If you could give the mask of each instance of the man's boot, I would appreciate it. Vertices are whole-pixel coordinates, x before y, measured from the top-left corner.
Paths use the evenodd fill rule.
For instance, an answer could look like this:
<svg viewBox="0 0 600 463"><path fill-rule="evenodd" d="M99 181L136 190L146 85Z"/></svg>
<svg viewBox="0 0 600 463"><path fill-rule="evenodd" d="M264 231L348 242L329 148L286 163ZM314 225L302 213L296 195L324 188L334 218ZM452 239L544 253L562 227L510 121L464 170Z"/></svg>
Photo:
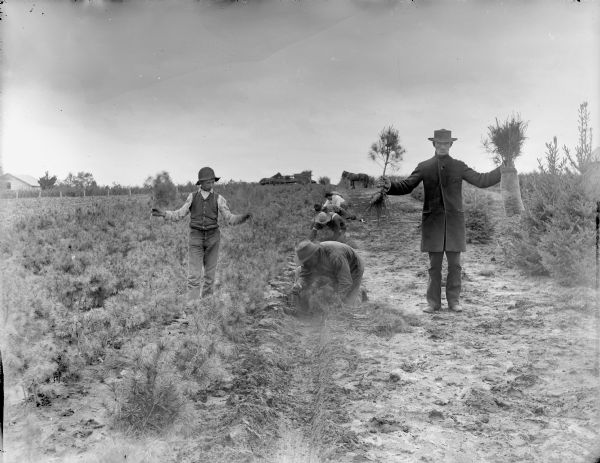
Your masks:
<svg viewBox="0 0 600 463"><path fill-rule="evenodd" d="M428 307L427 308L423 310L423 312L428 313L437 313L441 312L441 307L434 304L428 303Z"/></svg>

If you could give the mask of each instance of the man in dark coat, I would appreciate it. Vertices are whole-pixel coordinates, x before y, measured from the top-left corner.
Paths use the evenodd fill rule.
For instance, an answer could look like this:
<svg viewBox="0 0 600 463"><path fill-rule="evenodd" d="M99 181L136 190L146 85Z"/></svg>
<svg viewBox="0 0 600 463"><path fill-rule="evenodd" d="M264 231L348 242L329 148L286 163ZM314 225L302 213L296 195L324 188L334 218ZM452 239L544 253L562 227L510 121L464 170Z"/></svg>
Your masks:
<svg viewBox="0 0 600 463"><path fill-rule="evenodd" d="M479 173L470 168L463 162L449 156L449 150L456 138L452 138L449 130L442 129L434 131L434 137L430 138L435 148L435 156L420 163L407 179L394 183L382 176L376 185L391 195L401 195L410 193L422 180L424 187L424 199L422 217L422 232L421 251L429 253L430 263L427 296L428 308L424 310L429 313L441 311L441 271L444 252L448 262L448 271L446 287L446 296L449 309L456 312L462 311L460 304L461 274L460 253L466 251L466 234L462 195L462 180L481 188L486 188L501 182L501 172L499 167L487 173Z"/></svg>

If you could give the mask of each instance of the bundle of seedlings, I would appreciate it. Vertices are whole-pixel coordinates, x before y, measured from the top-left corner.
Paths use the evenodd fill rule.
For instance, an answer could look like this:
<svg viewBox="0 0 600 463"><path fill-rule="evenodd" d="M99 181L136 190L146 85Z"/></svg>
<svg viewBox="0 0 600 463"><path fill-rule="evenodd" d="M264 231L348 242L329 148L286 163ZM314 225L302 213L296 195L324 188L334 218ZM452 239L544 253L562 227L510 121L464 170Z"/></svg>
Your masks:
<svg viewBox="0 0 600 463"><path fill-rule="evenodd" d="M518 174L514 164L515 159L520 156L523 143L526 138L525 133L528 124L520 119L519 115L513 115L501 123L496 118L495 125L488 126L488 138L483 141L484 148L491 154L496 165L501 165L501 188L505 212L507 216L512 216L520 214L524 211L524 207L521 197Z"/></svg>
<svg viewBox="0 0 600 463"><path fill-rule="evenodd" d="M383 172L382 177L385 177L388 166L392 170L397 168L406 150L400 143L399 132L392 126L388 126L381 131L376 142L372 143L368 153L368 158L380 165L383 165ZM367 212L375 211L377 217L378 225L383 212L388 210L388 203L386 189L382 188L371 196Z"/></svg>
<svg viewBox="0 0 600 463"><path fill-rule="evenodd" d="M379 224L380 219L385 209L387 214L387 194L383 188L371 195L369 200L369 204L367 208L367 212L369 213L373 210L376 214L377 220Z"/></svg>

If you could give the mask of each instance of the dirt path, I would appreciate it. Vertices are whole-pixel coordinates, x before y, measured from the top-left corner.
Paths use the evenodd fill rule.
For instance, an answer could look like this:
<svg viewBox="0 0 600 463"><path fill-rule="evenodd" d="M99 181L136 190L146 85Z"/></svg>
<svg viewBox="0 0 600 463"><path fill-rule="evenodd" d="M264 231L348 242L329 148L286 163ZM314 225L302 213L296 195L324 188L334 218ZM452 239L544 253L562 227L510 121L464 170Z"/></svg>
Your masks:
<svg viewBox="0 0 600 463"><path fill-rule="evenodd" d="M497 245L470 245L463 257L463 314L444 312L434 316L423 313L428 259L419 250L420 203L409 197L390 197L390 217L378 225L373 221L350 223L350 240L366 261L365 283L371 300L353 313L329 314L325 326L316 337L314 325L299 326L299 349L314 359L315 352L320 352L317 369L321 376L303 368L294 371L296 387L292 394L304 397L306 408L313 411L311 449L326 449L301 459L282 459L278 461L363 461L394 462L399 461L499 462L512 461L554 462L591 462L600 456L599 433L598 376L594 374L594 294L588 291L559 289L550 280L526 278L504 266ZM347 192L358 209L363 210L366 197L364 189ZM328 384L318 392L302 385L324 375ZM332 440L323 427L328 423L345 439ZM321 416L314 419L314 411L321 407ZM341 413L331 417L335 405Z"/></svg>

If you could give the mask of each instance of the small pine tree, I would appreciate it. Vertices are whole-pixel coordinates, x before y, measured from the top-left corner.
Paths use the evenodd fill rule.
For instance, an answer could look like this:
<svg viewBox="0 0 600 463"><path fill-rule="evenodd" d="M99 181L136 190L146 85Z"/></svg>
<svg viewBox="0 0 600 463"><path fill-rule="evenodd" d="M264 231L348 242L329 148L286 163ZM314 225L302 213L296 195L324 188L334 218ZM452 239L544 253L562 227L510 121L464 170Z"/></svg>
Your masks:
<svg viewBox="0 0 600 463"><path fill-rule="evenodd" d="M545 174L556 175L563 173L565 169L566 165L566 159L561 159L558 148L557 139L554 135L552 143L546 142L545 163L539 158L537 159L539 168L541 172Z"/></svg>
<svg viewBox="0 0 600 463"><path fill-rule="evenodd" d="M591 166L594 162L599 160L594 158L592 147L592 129L590 126L590 115L587 108L588 102L584 102L580 104L578 118L578 127L579 137L578 144L575 148L575 152L573 156L565 144L563 150L570 165L577 173L584 174Z"/></svg>
<svg viewBox="0 0 600 463"><path fill-rule="evenodd" d="M154 202L157 207L165 207L174 202L178 199L178 194L176 185L172 181L168 172L162 171L153 178L151 177L146 180L145 185L151 188Z"/></svg>
<svg viewBox="0 0 600 463"><path fill-rule="evenodd" d="M381 131L378 140L372 144L368 154L369 158L378 164L383 163L383 175L384 177L389 166L391 171L397 169L406 150L400 143L398 130L392 126L388 126ZM374 194L370 199L367 211L375 210L378 222L387 206L386 201L386 194L383 189Z"/></svg>
<svg viewBox="0 0 600 463"><path fill-rule="evenodd" d="M381 131L379 135L379 139L371 145L368 155L371 160L379 164L383 163L383 174L384 176L388 167L392 170L397 169L399 164L402 160L403 155L406 150L400 143L399 134L398 130L392 126L388 126Z"/></svg>
<svg viewBox="0 0 600 463"><path fill-rule="evenodd" d="M38 182L42 190L45 190L50 189L54 187L57 181L57 179L56 175L50 177L48 171L46 171L44 176L38 179Z"/></svg>

